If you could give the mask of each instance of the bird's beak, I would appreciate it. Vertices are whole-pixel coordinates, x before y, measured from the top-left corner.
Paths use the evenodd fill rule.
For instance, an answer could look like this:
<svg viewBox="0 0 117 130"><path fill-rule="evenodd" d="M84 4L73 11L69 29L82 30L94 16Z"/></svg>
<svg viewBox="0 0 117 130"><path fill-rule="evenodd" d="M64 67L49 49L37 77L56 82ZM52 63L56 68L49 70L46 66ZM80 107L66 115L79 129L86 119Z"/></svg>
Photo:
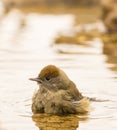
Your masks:
<svg viewBox="0 0 117 130"><path fill-rule="evenodd" d="M41 80L38 76L37 78L30 78L29 80L35 81L39 83L42 83L42 78Z"/></svg>

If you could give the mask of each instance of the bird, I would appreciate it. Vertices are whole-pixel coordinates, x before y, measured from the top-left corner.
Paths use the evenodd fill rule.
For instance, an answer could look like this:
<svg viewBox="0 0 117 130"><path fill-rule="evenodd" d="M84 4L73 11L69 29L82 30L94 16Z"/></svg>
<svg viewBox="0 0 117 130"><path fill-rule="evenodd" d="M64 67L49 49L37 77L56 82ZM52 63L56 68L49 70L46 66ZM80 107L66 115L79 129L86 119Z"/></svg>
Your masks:
<svg viewBox="0 0 117 130"><path fill-rule="evenodd" d="M54 65L47 65L42 69L36 78L29 78L31 79L29 80L36 81L39 86L39 88L34 94L32 100L32 110L33 114L43 113L48 114L55 115L59 115L78 114L84 114L89 112L90 100L86 97L83 96L81 92L79 92L79 91L75 84L67 75L62 69Z"/></svg>

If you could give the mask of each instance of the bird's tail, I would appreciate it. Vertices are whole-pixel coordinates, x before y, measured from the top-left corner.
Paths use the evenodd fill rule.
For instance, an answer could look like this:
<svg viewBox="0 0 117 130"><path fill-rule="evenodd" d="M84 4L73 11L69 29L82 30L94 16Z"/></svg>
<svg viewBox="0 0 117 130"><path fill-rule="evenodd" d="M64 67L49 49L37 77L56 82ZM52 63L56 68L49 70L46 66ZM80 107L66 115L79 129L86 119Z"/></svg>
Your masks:
<svg viewBox="0 0 117 130"><path fill-rule="evenodd" d="M86 113L90 111L90 100L87 98L86 97L82 98L82 99L78 101L74 101L73 103L75 106L77 113Z"/></svg>

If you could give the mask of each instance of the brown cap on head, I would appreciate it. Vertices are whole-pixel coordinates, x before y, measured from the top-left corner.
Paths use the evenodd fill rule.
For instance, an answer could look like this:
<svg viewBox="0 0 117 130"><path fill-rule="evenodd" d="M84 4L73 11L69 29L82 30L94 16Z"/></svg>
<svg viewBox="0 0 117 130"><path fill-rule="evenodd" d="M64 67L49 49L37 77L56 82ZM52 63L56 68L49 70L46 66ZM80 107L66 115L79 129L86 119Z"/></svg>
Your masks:
<svg viewBox="0 0 117 130"><path fill-rule="evenodd" d="M40 83L42 83L42 79L45 78L47 79L54 78L60 75L60 69L53 65L49 65L45 67L44 67L39 74L38 77L34 78L30 78L29 80L36 81Z"/></svg>
<svg viewBox="0 0 117 130"><path fill-rule="evenodd" d="M49 65L43 68L38 76L38 77L42 78L45 77L49 77L53 78L59 76L59 68L55 67L57 66L51 65Z"/></svg>

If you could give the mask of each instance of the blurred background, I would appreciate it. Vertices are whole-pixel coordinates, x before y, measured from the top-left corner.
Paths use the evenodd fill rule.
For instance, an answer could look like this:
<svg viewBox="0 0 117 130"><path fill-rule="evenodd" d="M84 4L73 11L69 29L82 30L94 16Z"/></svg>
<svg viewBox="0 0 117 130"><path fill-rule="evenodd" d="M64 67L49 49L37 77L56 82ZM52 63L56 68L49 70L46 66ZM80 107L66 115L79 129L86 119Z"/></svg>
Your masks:
<svg viewBox="0 0 117 130"><path fill-rule="evenodd" d="M117 0L24 0L0 0L0 130L51 130L98 130L116 130L117 128L117 77ZM53 64L59 67L65 71L71 80L75 82L78 88L84 96L92 97L97 99L97 101L91 103L92 111L87 115L71 115L64 117L51 116L43 114L33 115L31 109L31 99L34 93L38 88L37 84L28 80L30 77L36 77L42 68L49 64Z"/></svg>

